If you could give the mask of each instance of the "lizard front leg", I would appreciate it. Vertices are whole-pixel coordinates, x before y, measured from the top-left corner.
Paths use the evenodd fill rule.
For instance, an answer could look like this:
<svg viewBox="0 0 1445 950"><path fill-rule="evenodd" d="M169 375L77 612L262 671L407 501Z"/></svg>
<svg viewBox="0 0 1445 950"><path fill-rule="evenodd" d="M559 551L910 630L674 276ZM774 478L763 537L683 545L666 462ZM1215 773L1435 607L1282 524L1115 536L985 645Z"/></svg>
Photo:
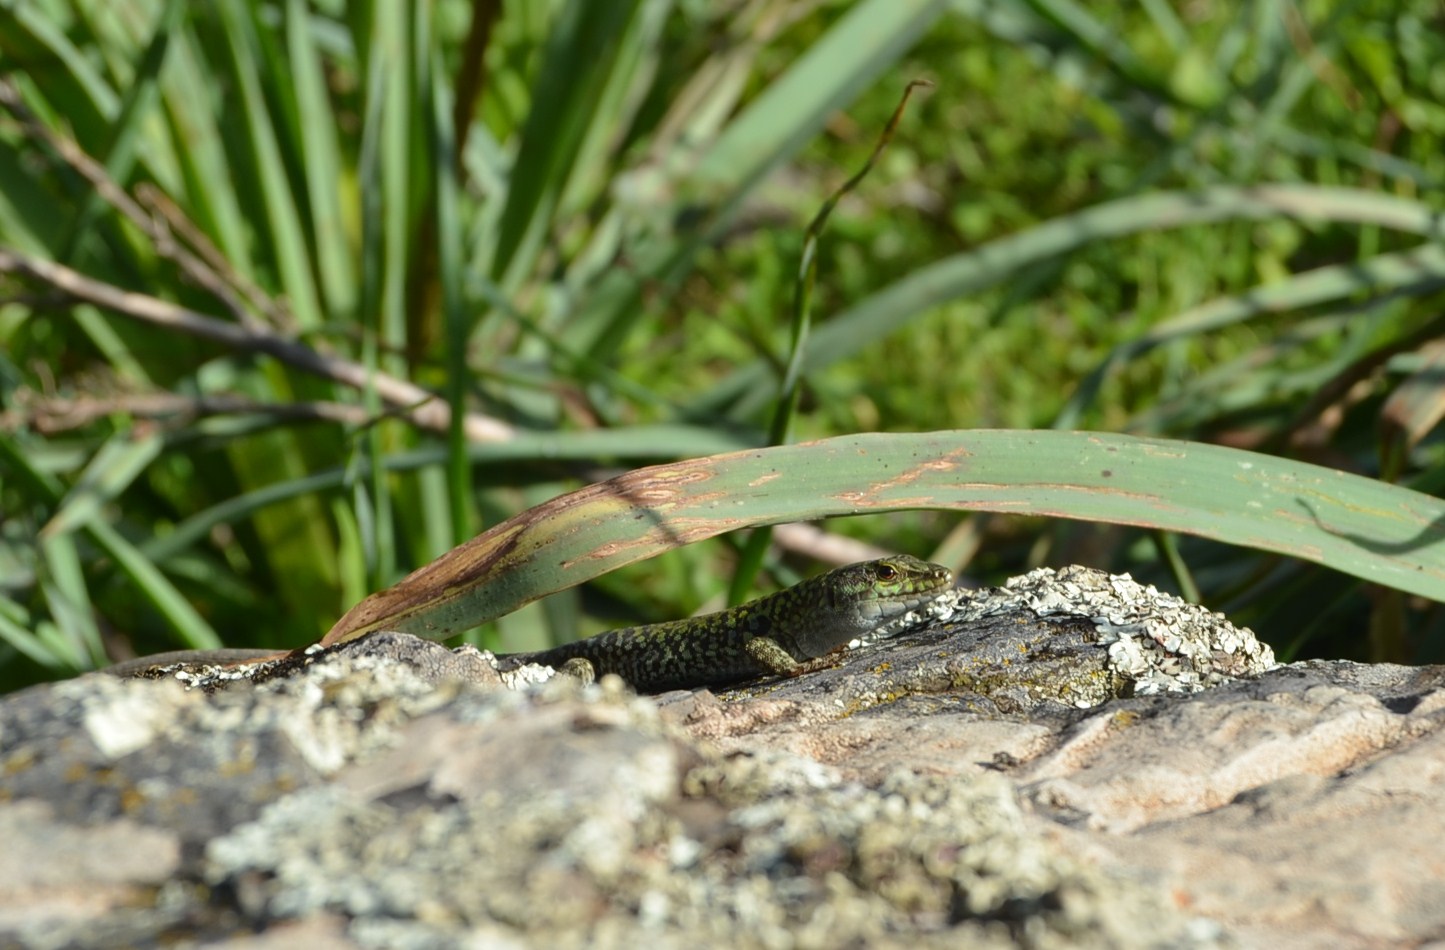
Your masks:
<svg viewBox="0 0 1445 950"><path fill-rule="evenodd" d="M749 639L744 645L744 650L750 657L770 672L777 675L791 678L831 666L836 665L839 659L833 655L840 651L835 650L823 656L799 662L770 637L760 636Z"/></svg>

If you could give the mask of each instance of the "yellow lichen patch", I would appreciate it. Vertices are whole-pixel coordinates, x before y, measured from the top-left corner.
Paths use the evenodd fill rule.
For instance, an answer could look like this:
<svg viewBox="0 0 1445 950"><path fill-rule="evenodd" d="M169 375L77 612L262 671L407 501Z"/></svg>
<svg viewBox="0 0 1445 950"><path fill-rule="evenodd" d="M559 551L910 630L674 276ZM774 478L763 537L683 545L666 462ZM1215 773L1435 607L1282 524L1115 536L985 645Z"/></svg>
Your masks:
<svg viewBox="0 0 1445 950"><path fill-rule="evenodd" d="M0 774L8 776L29 770L37 762L37 756L33 749L22 749L0 761Z"/></svg>

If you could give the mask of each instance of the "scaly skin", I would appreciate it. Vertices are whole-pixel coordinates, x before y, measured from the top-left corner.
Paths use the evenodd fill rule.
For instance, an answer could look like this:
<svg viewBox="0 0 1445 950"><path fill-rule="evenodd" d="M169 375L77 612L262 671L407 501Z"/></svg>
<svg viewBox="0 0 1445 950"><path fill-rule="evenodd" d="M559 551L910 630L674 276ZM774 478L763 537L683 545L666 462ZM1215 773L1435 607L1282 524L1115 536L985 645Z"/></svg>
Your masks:
<svg viewBox="0 0 1445 950"><path fill-rule="evenodd" d="M615 630L548 650L500 656L505 671L530 663L549 665L588 681L607 673L616 673L640 693L704 686L721 686L767 675L795 676L827 665L819 659L900 615L930 603L951 588L952 574L944 567L909 556L895 556L839 568L763 598L727 610L695 618Z"/></svg>

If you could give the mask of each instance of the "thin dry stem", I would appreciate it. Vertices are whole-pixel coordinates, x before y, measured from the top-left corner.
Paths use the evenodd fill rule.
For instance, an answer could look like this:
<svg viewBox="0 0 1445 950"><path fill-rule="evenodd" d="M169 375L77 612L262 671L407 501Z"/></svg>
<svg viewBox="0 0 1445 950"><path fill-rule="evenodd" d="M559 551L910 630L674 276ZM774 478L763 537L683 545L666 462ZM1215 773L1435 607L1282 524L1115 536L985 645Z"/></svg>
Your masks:
<svg viewBox="0 0 1445 950"><path fill-rule="evenodd" d="M0 273L16 273L78 299L149 324L209 340L238 351L263 353L312 374L362 390L371 385L383 402L420 427L440 433L447 432L451 415L449 406L432 393L409 382L339 357L320 353L262 326L245 327L211 317L157 298L100 282L65 266L25 255L8 248L0 248ZM515 429L499 420L469 412L463 420L463 431L468 442L497 442L512 439Z"/></svg>

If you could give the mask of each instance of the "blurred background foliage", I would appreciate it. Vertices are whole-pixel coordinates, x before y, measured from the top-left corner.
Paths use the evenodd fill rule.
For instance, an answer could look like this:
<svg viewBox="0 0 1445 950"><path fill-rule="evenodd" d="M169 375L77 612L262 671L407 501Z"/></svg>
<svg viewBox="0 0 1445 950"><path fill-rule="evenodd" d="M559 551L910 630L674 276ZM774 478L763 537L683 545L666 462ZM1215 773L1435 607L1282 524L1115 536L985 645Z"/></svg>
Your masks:
<svg viewBox="0 0 1445 950"><path fill-rule="evenodd" d="M0 472L0 686L8 687L178 645L299 645L317 639L348 606L508 515L576 486L640 464L763 445L790 343L792 296L807 221L868 156L910 79L929 78L871 175L839 204L820 243L805 385L793 437L954 428L1084 428L1208 441L1299 458L1440 493L1445 232L1439 222L1445 163L1445 6L1438 0L1197 0L1090 6L1066 0L440 0L415 5L394 0L9 0L0 6ZM1255 629L1282 653L1431 662L1445 654L1439 606L1310 565L1216 543L1078 522L922 511L777 532L766 566L772 583L886 547L936 557L985 584L1040 564L1088 563L1189 592ZM519 648L721 604L737 542L698 544L524 609L478 634L487 645Z"/></svg>

